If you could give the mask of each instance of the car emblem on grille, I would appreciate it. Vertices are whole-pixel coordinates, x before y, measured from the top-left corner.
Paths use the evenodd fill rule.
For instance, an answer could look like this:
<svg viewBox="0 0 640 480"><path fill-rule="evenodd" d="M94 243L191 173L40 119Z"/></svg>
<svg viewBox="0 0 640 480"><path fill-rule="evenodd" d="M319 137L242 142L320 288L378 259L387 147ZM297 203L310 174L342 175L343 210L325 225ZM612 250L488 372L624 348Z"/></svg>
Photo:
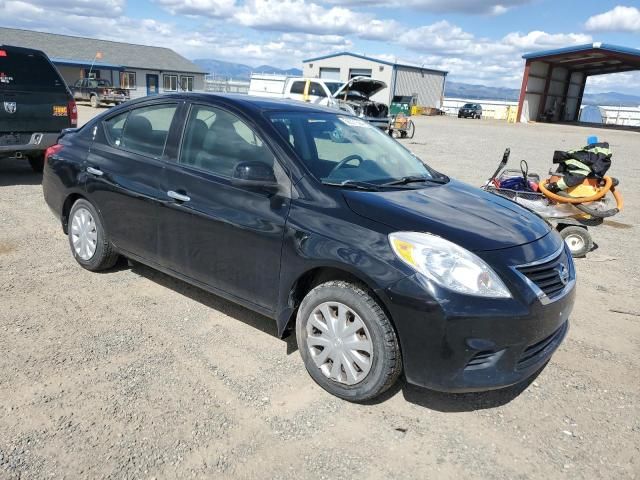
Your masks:
<svg viewBox="0 0 640 480"><path fill-rule="evenodd" d="M567 285L567 284L569 280L569 273L568 269L565 265L565 264L561 263L555 268L558 273L559 278L563 285Z"/></svg>
<svg viewBox="0 0 640 480"><path fill-rule="evenodd" d="M17 107L17 103L15 102L9 102L5 101L4 104L4 109L7 113L12 114L16 112Z"/></svg>

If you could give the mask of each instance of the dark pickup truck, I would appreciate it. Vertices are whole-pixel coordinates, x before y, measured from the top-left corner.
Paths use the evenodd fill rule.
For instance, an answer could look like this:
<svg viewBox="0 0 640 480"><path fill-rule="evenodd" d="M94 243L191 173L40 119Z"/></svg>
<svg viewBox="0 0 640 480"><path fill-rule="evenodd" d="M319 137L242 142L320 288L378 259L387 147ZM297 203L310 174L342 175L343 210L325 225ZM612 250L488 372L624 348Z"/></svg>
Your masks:
<svg viewBox="0 0 640 480"><path fill-rule="evenodd" d="M70 89L76 101L89 101L91 106L95 108L102 104L119 104L129 99L129 92L124 89L113 87L109 81L105 79L93 79L85 78L77 81Z"/></svg>
<svg viewBox="0 0 640 480"><path fill-rule="evenodd" d="M62 130L77 126L77 111L75 102L59 73L45 54L41 51L20 47L0 45L0 159L8 157L22 158L28 160L34 171L43 171L44 151L55 143Z"/></svg>

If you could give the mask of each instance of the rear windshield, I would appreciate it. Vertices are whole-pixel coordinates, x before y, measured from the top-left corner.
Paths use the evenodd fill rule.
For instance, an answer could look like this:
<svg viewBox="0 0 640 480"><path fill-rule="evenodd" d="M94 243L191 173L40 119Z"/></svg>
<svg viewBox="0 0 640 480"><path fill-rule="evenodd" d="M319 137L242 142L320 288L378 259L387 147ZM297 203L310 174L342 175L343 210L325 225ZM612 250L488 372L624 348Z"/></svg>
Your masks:
<svg viewBox="0 0 640 480"><path fill-rule="evenodd" d="M42 54L17 52L4 48L0 46L0 90L46 89L47 90L58 90L66 87L57 71Z"/></svg>

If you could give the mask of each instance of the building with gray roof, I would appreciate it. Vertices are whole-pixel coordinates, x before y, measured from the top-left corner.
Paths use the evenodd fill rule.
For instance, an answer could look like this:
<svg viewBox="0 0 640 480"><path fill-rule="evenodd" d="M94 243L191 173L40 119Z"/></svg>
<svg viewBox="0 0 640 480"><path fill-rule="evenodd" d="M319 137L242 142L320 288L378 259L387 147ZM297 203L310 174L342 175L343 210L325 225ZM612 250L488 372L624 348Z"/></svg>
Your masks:
<svg viewBox="0 0 640 480"><path fill-rule="evenodd" d="M82 78L100 78L110 80L113 86L128 89L132 99L147 95L180 91L203 91L205 72L195 64L168 48L149 46L33 31L0 27L0 44L38 49L46 53L70 86Z"/></svg>

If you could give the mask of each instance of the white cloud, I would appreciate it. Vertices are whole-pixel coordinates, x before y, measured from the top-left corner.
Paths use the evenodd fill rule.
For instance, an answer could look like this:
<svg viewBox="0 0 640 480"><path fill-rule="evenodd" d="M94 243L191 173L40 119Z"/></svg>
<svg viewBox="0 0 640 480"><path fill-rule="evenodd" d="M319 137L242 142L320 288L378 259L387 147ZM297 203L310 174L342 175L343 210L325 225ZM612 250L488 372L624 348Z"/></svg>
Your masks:
<svg viewBox="0 0 640 480"><path fill-rule="evenodd" d="M429 67L446 70L458 81L481 82L496 86L516 87L521 80L523 67L522 53L592 42L590 35L576 33L558 34L536 31L526 33L514 32L508 34L501 39L495 40L476 36L445 20L432 24L409 30L399 38L399 44L416 53L418 58L412 58L412 63L423 64Z"/></svg>
<svg viewBox="0 0 640 480"><path fill-rule="evenodd" d="M398 8L415 8L436 13L448 13L481 14L500 15L505 13L510 9L525 4L530 3L534 0L428 0L327 0L331 3L356 7L363 7L368 6Z"/></svg>
<svg viewBox="0 0 640 480"><path fill-rule="evenodd" d="M503 38L502 43L512 46L523 51L531 51L590 43L592 39L591 35L573 33L565 34L550 34L543 31L532 31L524 35L517 32L510 33Z"/></svg>
<svg viewBox="0 0 640 480"><path fill-rule="evenodd" d="M47 10L56 11L61 13L82 16L92 16L96 15L96 2L91 0L0 0L0 12L3 12L3 21L6 14L19 11L19 12L35 14L46 12ZM119 15L123 12L125 4L125 0L100 0L100 11L109 16L115 15Z"/></svg>
<svg viewBox="0 0 640 480"><path fill-rule="evenodd" d="M614 74L592 76L588 78L586 91L590 93L604 93L614 91L629 91L629 93L637 94L637 89L629 89L628 86L639 85L640 83L640 72L626 72Z"/></svg>
<svg viewBox="0 0 640 480"><path fill-rule="evenodd" d="M315 34L336 34L341 35L352 34L365 39L384 39L393 33L398 26L394 20L379 20L369 14L358 13L347 8L337 6L326 8L318 4L300 0L247 0L243 6L235 13L234 18L240 25L260 30L288 32L301 32Z"/></svg>
<svg viewBox="0 0 640 480"><path fill-rule="evenodd" d="M214 18L225 18L231 16L234 12L236 8L236 4L235 0L155 0L157 4L161 6L174 15L202 16Z"/></svg>
<svg viewBox="0 0 640 480"><path fill-rule="evenodd" d="M604 13L590 17L585 24L585 28L589 31L606 31L631 32L640 33L640 9L633 7L617 6L614 8Z"/></svg>

